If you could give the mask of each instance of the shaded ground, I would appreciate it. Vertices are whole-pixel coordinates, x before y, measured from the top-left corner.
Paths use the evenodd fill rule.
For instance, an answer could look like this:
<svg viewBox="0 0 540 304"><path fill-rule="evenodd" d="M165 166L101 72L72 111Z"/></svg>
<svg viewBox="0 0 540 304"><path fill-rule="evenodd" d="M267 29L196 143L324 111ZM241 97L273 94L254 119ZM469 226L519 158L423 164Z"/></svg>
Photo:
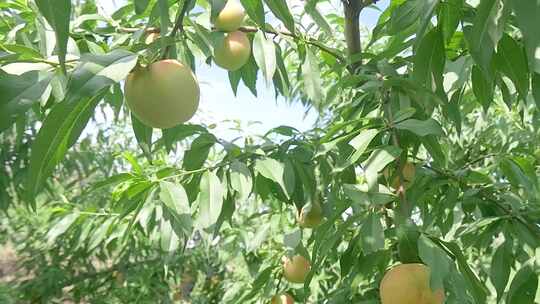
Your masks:
<svg viewBox="0 0 540 304"><path fill-rule="evenodd" d="M13 280L15 277L17 259L15 251L13 247L10 243L0 245L0 283L7 283Z"/></svg>

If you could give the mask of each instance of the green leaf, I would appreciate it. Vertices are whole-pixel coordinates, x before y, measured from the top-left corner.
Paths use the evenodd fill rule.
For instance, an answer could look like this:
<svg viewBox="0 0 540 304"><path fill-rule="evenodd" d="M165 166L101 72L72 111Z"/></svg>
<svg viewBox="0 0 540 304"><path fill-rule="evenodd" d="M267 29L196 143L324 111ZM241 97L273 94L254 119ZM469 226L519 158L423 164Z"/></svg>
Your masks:
<svg viewBox="0 0 540 304"><path fill-rule="evenodd" d="M369 157L363 164L365 175L368 182L370 191L375 191L374 188L377 184L377 179L378 173L386 167L386 165L395 160L401 154L401 149L394 146L386 146L374 150Z"/></svg>
<svg viewBox="0 0 540 304"><path fill-rule="evenodd" d="M295 190L296 182L296 175L294 170L294 166L291 160L286 160L284 167L283 179L286 189L287 193L289 197L292 197Z"/></svg>
<svg viewBox="0 0 540 304"><path fill-rule="evenodd" d="M304 62L302 65L302 77L306 94L308 98L309 98L316 104L320 103L323 99L323 93L321 85L321 77L319 69L319 60L313 53L310 48L306 48L306 57Z"/></svg>
<svg viewBox="0 0 540 304"><path fill-rule="evenodd" d="M221 182L214 172L208 171L203 174L200 184L200 193L198 198L199 208L199 212L197 220L197 223L200 228L207 228L216 223L220 215L223 203L223 191Z"/></svg>
<svg viewBox="0 0 540 304"><path fill-rule="evenodd" d="M424 1L419 1L422 5L420 13L419 24L416 34L416 37L423 37L425 32L431 25L431 20L433 16L433 13L438 4L439 4L440 0L422 0ZM443 40L443 38L441 37L441 40ZM441 31L441 35L442 36L442 32Z"/></svg>
<svg viewBox="0 0 540 304"><path fill-rule="evenodd" d="M504 34L499 43L495 58L496 68L502 71L505 75L511 79L522 98L526 99L528 93L529 83L529 73L527 63L527 59L522 49L514 39L507 34Z"/></svg>
<svg viewBox="0 0 540 304"><path fill-rule="evenodd" d="M201 168L205 162L211 149L216 142L216 138L212 134L204 133L195 139L191 144L190 149L185 152L183 160L183 168L188 171L196 170Z"/></svg>
<svg viewBox="0 0 540 304"><path fill-rule="evenodd" d="M65 233L71 226L79 217L80 215L79 213L75 211L71 211L71 213L70 213L65 216L55 224L51 228L47 233L46 237L48 246L52 246L53 245L57 237L58 237Z"/></svg>
<svg viewBox="0 0 540 304"><path fill-rule="evenodd" d="M447 156L443 150L440 143L439 142L435 136L429 135L428 136L422 137L421 138L422 143L431 156L432 156L434 161L437 166L441 167L445 167L447 163Z"/></svg>
<svg viewBox="0 0 540 304"><path fill-rule="evenodd" d="M448 0L440 4L439 20L441 20L441 26L444 39L446 43L450 42L459 24L459 22L462 16L462 12L464 0Z"/></svg>
<svg viewBox="0 0 540 304"><path fill-rule="evenodd" d="M515 236L516 235L519 240L532 248L540 248L540 239L538 236L540 233L536 226L531 225L531 226L526 225L520 221L515 219L510 220L512 224L511 229Z"/></svg>
<svg viewBox="0 0 540 304"><path fill-rule="evenodd" d="M540 108L540 74L538 73L533 73L532 80L532 94L536 104L537 108Z"/></svg>
<svg viewBox="0 0 540 304"><path fill-rule="evenodd" d="M163 203L169 208L175 212L179 215L185 215L183 214L191 215L191 210L187 196L187 195L184 189L181 185L165 181L160 181L160 198Z"/></svg>
<svg viewBox="0 0 540 304"><path fill-rule="evenodd" d="M66 100L71 102L75 102L81 98L93 96L101 89L124 80L135 66L138 58L136 54L120 49L118 49L104 55L84 55L81 59L81 63L72 74L68 86Z"/></svg>
<svg viewBox="0 0 540 304"><path fill-rule="evenodd" d="M398 228L398 242L397 246L398 254L400 262L405 263L420 263L421 261L419 254L418 245L418 241L420 234L414 227L404 227Z"/></svg>
<svg viewBox="0 0 540 304"><path fill-rule="evenodd" d="M304 8L306 12L326 35L330 36L334 35L331 27L326 20L321 14L317 8L316 6L319 1L317 0L308 0Z"/></svg>
<svg viewBox="0 0 540 304"><path fill-rule="evenodd" d="M406 1L403 1L403 3L392 11L392 14L389 20L388 31L390 35L395 34L406 29L415 23L419 18L422 11L421 9L423 4L423 0L410 0Z"/></svg>
<svg viewBox="0 0 540 304"><path fill-rule="evenodd" d="M466 280L468 287L469 291L473 296L477 304L481 304L486 303L487 293L487 289L471 269L467 262L467 260L463 253L457 244L450 242L445 242L438 239L438 243L439 243L446 248L453 254L461 272L464 276Z"/></svg>
<svg viewBox="0 0 540 304"><path fill-rule="evenodd" d="M502 99L506 105L510 108L511 108L513 103L514 103L514 95L512 94L511 93L509 88L505 81L501 76L503 75L499 74L496 80L497 85L501 91Z"/></svg>
<svg viewBox="0 0 540 304"><path fill-rule="evenodd" d="M284 177L285 169L285 165L277 160L270 158L265 159L256 161L255 166L255 170L264 177L269 179L275 182L280 185L284 193L286 194L288 193L287 188Z"/></svg>
<svg viewBox="0 0 540 304"><path fill-rule="evenodd" d="M491 78L490 72L491 70L490 66L496 45L501 37L508 14L508 7L505 7L503 0L481 0L480 4L477 8L476 18L475 19L472 28L466 28L465 32L471 54L474 59L481 68L486 78Z"/></svg>
<svg viewBox="0 0 540 304"><path fill-rule="evenodd" d="M30 71L20 75L11 75L0 70L0 133L8 128L34 104L39 101L42 96L49 85L51 79L51 75L35 71Z"/></svg>
<svg viewBox="0 0 540 304"><path fill-rule="evenodd" d="M108 233L111 226L116 219L115 217L111 217L107 219L97 228L93 228L95 229L89 241L88 248L89 251L95 248L104 240Z"/></svg>
<svg viewBox="0 0 540 304"><path fill-rule="evenodd" d="M423 121L414 119L409 119L401 122L395 125L395 128L403 130L407 130L416 134L417 135L422 136L431 135L440 136L444 135L444 131L438 122L431 118Z"/></svg>
<svg viewBox="0 0 540 304"><path fill-rule="evenodd" d="M291 33L295 34L295 25L294 20L292 16L285 0L263 0L270 9L275 16L283 22L285 26Z"/></svg>
<svg viewBox="0 0 540 304"><path fill-rule="evenodd" d="M180 184L176 184L162 180L160 183L160 199L172 214L173 215L171 220L173 228L175 227L179 227L179 229L175 229L178 235L184 234L189 236L192 228L191 211L187 195L184 189Z"/></svg>
<svg viewBox="0 0 540 304"><path fill-rule="evenodd" d="M460 89L455 91L447 105L448 117L454 124L458 133L458 135L461 135L461 111L459 110L459 106L461 102L461 98L463 97L463 89Z"/></svg>
<svg viewBox="0 0 540 304"><path fill-rule="evenodd" d="M179 237L174 230L173 225L170 219L166 217L167 211L163 210L163 216L160 221L159 231L160 241L160 248L164 251L169 252L173 252L177 250L180 244Z"/></svg>
<svg viewBox="0 0 540 304"><path fill-rule="evenodd" d="M255 61L254 56L250 56L249 60L248 61L245 65L241 67L240 71L242 76L242 80L244 84L248 87L254 96L257 96L257 83L258 67Z"/></svg>
<svg viewBox="0 0 540 304"><path fill-rule="evenodd" d="M503 159L500 164L500 167L504 175L512 185L516 187L520 187L526 189L534 189L534 186L527 176L525 175L523 171L518 164L514 161L510 159Z"/></svg>
<svg viewBox="0 0 540 304"><path fill-rule="evenodd" d="M179 141L181 141L190 136L200 133L205 133L207 132L205 128L199 125L186 124L182 124L172 128L166 129L161 130L163 135L161 141L156 142L156 146L163 145L163 143L169 152L173 149L173 144Z"/></svg>
<svg viewBox="0 0 540 304"><path fill-rule="evenodd" d="M491 224L501 220L505 218L502 217L485 217L464 226L460 227L460 231L457 235L461 236L475 232L478 233L479 230ZM462 231L461 228L465 228Z"/></svg>
<svg viewBox="0 0 540 304"><path fill-rule="evenodd" d="M156 205L151 203L146 204L146 202L141 208L141 209L134 220L138 222L143 229L144 232L147 233L151 230L150 225L150 224L153 219L153 215Z"/></svg>
<svg viewBox="0 0 540 304"><path fill-rule="evenodd" d="M55 31L59 61L65 73L66 71L65 63L69 34L69 27L71 11L71 0L35 0L36 4L42 14L50 25Z"/></svg>
<svg viewBox="0 0 540 304"><path fill-rule="evenodd" d="M260 0L240 0L242 5L246 11L247 15L256 22L258 26L264 27L265 25L265 15L263 2Z"/></svg>
<svg viewBox="0 0 540 304"><path fill-rule="evenodd" d="M538 285L539 275L530 265L526 265L518 271L511 283L507 296L506 303L516 303L531 304L535 303L535 296L537 291Z"/></svg>
<svg viewBox="0 0 540 304"><path fill-rule="evenodd" d="M234 71L228 71L229 82L235 96L237 96L238 86L242 78L242 74L240 70L236 70Z"/></svg>
<svg viewBox="0 0 540 304"><path fill-rule="evenodd" d="M274 77L273 81L277 91L282 95L287 97L290 93L290 88L291 86L287 70L284 62L282 52L280 46L275 44L276 48L276 55L277 69L275 73L274 72Z"/></svg>
<svg viewBox="0 0 540 304"><path fill-rule="evenodd" d="M257 291L259 290L269 282L272 273L273 267L269 266L262 271L258 273L258 274L252 285L252 291ZM252 295L256 295L256 292L255 294Z"/></svg>
<svg viewBox="0 0 540 304"><path fill-rule="evenodd" d="M258 31L255 35L253 42L253 55L258 66L266 80L267 86L270 86L276 69L276 52L273 40L271 39L267 39L263 31Z"/></svg>
<svg viewBox="0 0 540 304"><path fill-rule="evenodd" d="M392 123L398 123L407 119L411 117L416 113L416 109L412 107L407 107L402 109L401 109L397 112L394 115Z"/></svg>
<svg viewBox="0 0 540 304"><path fill-rule="evenodd" d="M499 245L495 251L491 263L490 274L490 278L497 292L497 299L499 302L504 293L504 291L508 282L512 264L512 258L510 249L508 244L505 242Z"/></svg>
<svg viewBox="0 0 540 304"><path fill-rule="evenodd" d="M65 154L81 133L92 115L97 104L100 100L102 96L98 96L92 99L87 98L77 103L69 103L65 101L55 106L48 115L39 131L35 140L32 146L32 151L30 159L29 174L27 182L27 199L33 204L35 196L41 188L45 180L52 172L55 166L63 159Z"/></svg>
<svg viewBox="0 0 540 304"><path fill-rule="evenodd" d="M419 255L423 262L430 267L431 271L430 284L432 291L444 287L444 280L450 272L450 268L451 262L445 252L428 238L422 235L418 238L418 249Z"/></svg>
<svg viewBox="0 0 540 304"><path fill-rule="evenodd" d="M367 148L371 142L379 132L379 130L373 129L369 129L363 131L349 142L349 143L355 150L346 160L344 164L340 165L333 170L335 171L340 171L344 169L357 162L364 153Z"/></svg>
<svg viewBox="0 0 540 304"><path fill-rule="evenodd" d="M384 231L381 220L380 215L376 213L370 213L366 219L363 223L360 229L361 241L363 250L368 254L379 250L384 249Z"/></svg>
<svg viewBox="0 0 540 304"><path fill-rule="evenodd" d="M134 0L135 13L138 15L142 14L146 9L150 1L151 0Z"/></svg>
<svg viewBox="0 0 540 304"><path fill-rule="evenodd" d="M234 190L238 192L239 195L238 200L241 202L245 201L251 193L253 185L251 174L250 170L245 164L235 160L231 163L230 168L230 180L231 186Z"/></svg>
<svg viewBox="0 0 540 304"><path fill-rule="evenodd" d="M478 101L483 107L486 112L489 108L489 107L493 101L494 87L494 82L490 79L486 78L479 67L475 65L472 70L471 78L472 84L473 92Z"/></svg>
<svg viewBox="0 0 540 304"><path fill-rule="evenodd" d="M55 166L63 159L66 152L76 141L92 115L97 104L101 99L102 89L125 78L136 63L136 56L128 52L122 51L117 51L106 55L89 57L74 71L68 86L68 92L64 101L54 106L43 123L32 146L32 151L27 182L27 192L28 198L32 203L36 195L45 180L52 172ZM91 59L94 61L85 61Z"/></svg>
<svg viewBox="0 0 540 304"><path fill-rule="evenodd" d="M302 236L300 229L296 229L289 233L285 234L283 237L283 242L284 246L293 250L297 248L297 246L301 244Z"/></svg>
<svg viewBox="0 0 540 304"><path fill-rule="evenodd" d="M366 185L360 185L344 184L343 187L344 193L358 206L366 207L370 207L370 204L379 205L384 205L395 200L396 196L390 193L378 192L370 192Z"/></svg>
<svg viewBox="0 0 540 304"><path fill-rule="evenodd" d="M140 121L136 116L131 113L131 117L132 127L136 138L139 145L146 155L150 156L152 140L152 136L153 130L151 127L147 126Z"/></svg>
<svg viewBox="0 0 540 304"><path fill-rule="evenodd" d="M268 237L268 235L270 231L270 227L271 227L270 223L268 223L261 225L257 226L257 229L255 235L249 239L248 240L247 248L246 248L248 252L251 252L257 250L261 245Z"/></svg>
<svg viewBox="0 0 540 304"><path fill-rule="evenodd" d="M420 84L433 91L436 90L445 96L443 85L443 76L445 63L446 59L445 58L444 43L442 33L438 28L435 28L427 34L422 39L414 57L414 68L412 77Z"/></svg>
<svg viewBox="0 0 540 304"><path fill-rule="evenodd" d="M540 27L538 24L538 20L540 20L540 1L536 0L524 1L515 0L511 1L518 25L522 33L524 39L527 52L529 66L530 70L540 74L540 57L539 53L540 47Z"/></svg>
<svg viewBox="0 0 540 304"><path fill-rule="evenodd" d="M133 175L129 173L120 173L108 177L97 182L90 186L87 192L91 192L107 186L111 186L114 185L130 180L134 178L134 175Z"/></svg>

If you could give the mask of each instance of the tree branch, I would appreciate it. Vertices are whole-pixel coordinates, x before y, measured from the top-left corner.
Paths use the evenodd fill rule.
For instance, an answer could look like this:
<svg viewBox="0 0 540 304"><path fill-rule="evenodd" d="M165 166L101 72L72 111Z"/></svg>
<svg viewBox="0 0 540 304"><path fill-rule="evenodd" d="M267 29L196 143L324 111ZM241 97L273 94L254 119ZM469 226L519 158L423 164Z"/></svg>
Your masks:
<svg viewBox="0 0 540 304"><path fill-rule="evenodd" d="M240 28L237 30L244 32L256 32L260 30L264 31L265 33L277 35L282 35L290 37L296 40L300 40L306 43L314 46L327 53L331 55L343 63L346 61L345 58L336 51L322 44L317 40L313 38L309 37L305 38L286 31L278 31L267 29L260 29L256 27L251 27L245 26Z"/></svg>
<svg viewBox="0 0 540 304"><path fill-rule="evenodd" d="M187 13L188 9L191 5L192 0L185 0L181 10L178 15L176 21L170 34L169 33L169 37L174 38L177 34L179 31L182 35L184 31L183 26L183 20L185 16ZM165 59L171 47L171 45L167 45L164 50L163 53L162 58Z"/></svg>
<svg viewBox="0 0 540 304"><path fill-rule="evenodd" d="M362 51L360 31L360 23L359 25L360 14L363 9L364 8L377 2L379 0L342 0L343 5L344 9L345 21L345 36L347 47L348 55L350 60L353 59L353 63L351 64L353 73L359 67L361 66L360 58L352 58L356 55L360 54Z"/></svg>
<svg viewBox="0 0 540 304"><path fill-rule="evenodd" d="M348 51L349 57L361 51L360 33L359 22L359 16L361 11L363 7L361 2L352 0L350 1L343 1L344 8L345 22L345 34Z"/></svg>
<svg viewBox="0 0 540 304"><path fill-rule="evenodd" d="M264 31L266 33L276 35L282 35L290 37L296 40L301 40L308 44L309 44L318 48L322 51L332 56L342 63L346 63L346 60L338 51L331 48L322 44L317 40L313 38L309 37L302 37L292 33L285 31L277 31L269 29L261 29L256 27L248 26L242 26L237 30L246 33L254 33L260 30ZM118 32L129 33L134 33L141 30L140 28L119 27L117 30ZM145 33L160 33L160 29L156 27L151 27L144 29ZM181 31L183 31L183 27L180 27ZM216 31L216 29L212 29L212 30Z"/></svg>

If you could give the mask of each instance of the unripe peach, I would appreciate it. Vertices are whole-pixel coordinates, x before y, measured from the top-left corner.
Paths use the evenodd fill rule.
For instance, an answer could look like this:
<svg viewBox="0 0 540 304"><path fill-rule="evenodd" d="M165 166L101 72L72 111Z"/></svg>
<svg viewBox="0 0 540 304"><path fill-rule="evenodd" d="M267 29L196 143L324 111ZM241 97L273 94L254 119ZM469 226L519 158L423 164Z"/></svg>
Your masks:
<svg viewBox="0 0 540 304"><path fill-rule="evenodd" d="M276 296L272 297L271 304L294 304L294 301L292 297L288 294L283 294L281 295L274 295Z"/></svg>
<svg viewBox="0 0 540 304"><path fill-rule="evenodd" d="M299 225L304 228L314 228L318 226L322 222L323 216L321 205L317 202L313 202L312 204L307 205L303 207L299 214L298 219Z"/></svg>
<svg viewBox="0 0 540 304"><path fill-rule="evenodd" d="M118 271L114 271L112 275L113 275L114 278L116 283L121 286L123 285L125 280L124 275L122 272Z"/></svg>
<svg viewBox="0 0 540 304"><path fill-rule="evenodd" d="M176 60L162 60L142 68L138 68L128 75L125 85L125 93L127 104L133 113L140 121L149 126L155 128L170 128L187 121L194 115L199 105L200 89L197 81L191 70Z"/></svg>
<svg viewBox="0 0 540 304"><path fill-rule="evenodd" d="M160 38L160 34L155 32L152 32L148 34L145 39L145 44L150 44L154 42L158 39Z"/></svg>
<svg viewBox="0 0 540 304"><path fill-rule="evenodd" d="M311 268L309 261L301 255L296 255L290 259L287 257L284 258L283 269L283 275L286 280L292 283L304 283L305 280Z"/></svg>
<svg viewBox="0 0 540 304"><path fill-rule="evenodd" d="M245 11L241 4L236 0L228 0L223 8L218 15L214 22L215 27L219 30L224 31L230 32L235 31L240 27L245 17Z"/></svg>
<svg viewBox="0 0 540 304"><path fill-rule="evenodd" d="M415 178L416 172L416 167L414 163L406 162L403 166L403 167L402 171L405 188L409 187L413 182ZM391 186L396 189L399 187L400 183L400 178L399 173L395 173L395 175L393 179L392 178ZM383 174L388 180L392 175L389 168L390 167L388 167L383 170Z"/></svg>
<svg viewBox="0 0 540 304"><path fill-rule="evenodd" d="M176 291L173 295L173 300L174 302L178 302L181 301L183 297L181 291Z"/></svg>
<svg viewBox="0 0 540 304"><path fill-rule="evenodd" d="M382 304L442 304L444 301L444 289L439 289L432 291L430 287L430 268L424 265L415 263L413 264L402 264L394 267L386 273L381 282L379 290Z"/></svg>
<svg viewBox="0 0 540 304"><path fill-rule="evenodd" d="M416 172L416 168L414 163L413 163L408 162L404 164L402 172L403 172L403 176L405 181L411 182L414 180Z"/></svg>
<svg viewBox="0 0 540 304"><path fill-rule="evenodd" d="M217 65L230 71L238 70L247 63L251 54L251 44L246 34L240 31L236 31L228 34L223 40L223 43L215 47L214 52L214 59Z"/></svg>

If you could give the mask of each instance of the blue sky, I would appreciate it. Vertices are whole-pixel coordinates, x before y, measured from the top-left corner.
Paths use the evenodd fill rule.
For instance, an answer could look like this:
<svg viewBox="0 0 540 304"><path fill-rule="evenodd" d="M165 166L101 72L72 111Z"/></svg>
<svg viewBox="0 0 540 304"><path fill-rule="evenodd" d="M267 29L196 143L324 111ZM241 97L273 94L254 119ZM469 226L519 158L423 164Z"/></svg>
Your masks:
<svg viewBox="0 0 540 304"><path fill-rule="evenodd" d="M239 133L230 132L226 129L232 124L221 123L225 120L238 120L243 122L254 121L259 122L246 129L247 134L263 134L270 129L282 125L288 125L303 131L311 128L317 117L316 112L310 111L306 116L306 109L298 102L290 104L280 100L276 101L273 88L267 88L261 75L259 75L257 85L258 96L256 97L241 83L238 90L238 95L234 96L229 84L228 76L226 71L214 65L209 66L204 63L198 63L196 71L201 87L201 106L193 122L202 121L209 123L215 123L218 127L213 131L224 138L237 136ZM371 29L377 22L380 10L368 8L364 10L361 16L361 24ZM107 13L111 13L125 1L122 0L117 1L101 0L100 3ZM377 7L383 9L388 6L389 0L378 1ZM328 13L329 6L319 6L323 14ZM334 7L341 8L338 1L334 1Z"/></svg>

